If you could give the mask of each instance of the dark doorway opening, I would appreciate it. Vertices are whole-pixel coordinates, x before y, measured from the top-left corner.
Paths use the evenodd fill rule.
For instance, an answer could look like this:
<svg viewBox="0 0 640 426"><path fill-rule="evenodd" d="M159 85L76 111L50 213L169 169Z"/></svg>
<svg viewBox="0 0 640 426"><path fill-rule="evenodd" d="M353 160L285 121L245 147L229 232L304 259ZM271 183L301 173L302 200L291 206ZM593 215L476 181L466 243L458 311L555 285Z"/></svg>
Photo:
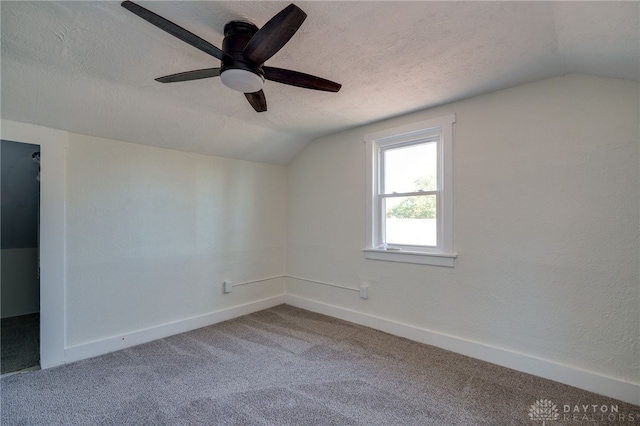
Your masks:
<svg viewBox="0 0 640 426"><path fill-rule="evenodd" d="M39 253L40 147L35 145L2 140L0 149L1 171L1 186L0 190L1 202L1 303L0 310L1 346L0 375L38 368L40 364L40 296Z"/></svg>

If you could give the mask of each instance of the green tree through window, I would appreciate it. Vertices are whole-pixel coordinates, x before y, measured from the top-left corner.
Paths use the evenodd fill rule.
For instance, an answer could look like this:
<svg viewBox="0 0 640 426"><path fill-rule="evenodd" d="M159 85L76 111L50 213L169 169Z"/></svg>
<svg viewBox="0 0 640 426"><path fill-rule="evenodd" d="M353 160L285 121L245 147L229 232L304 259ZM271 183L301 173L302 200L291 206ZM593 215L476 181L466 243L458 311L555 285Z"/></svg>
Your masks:
<svg viewBox="0 0 640 426"><path fill-rule="evenodd" d="M410 219L436 219L436 197L431 195L424 196L414 196L405 199L397 205L387 210L387 218ZM415 192L426 191L432 191L435 186L433 183L434 179L430 177L418 179L415 182L416 187Z"/></svg>

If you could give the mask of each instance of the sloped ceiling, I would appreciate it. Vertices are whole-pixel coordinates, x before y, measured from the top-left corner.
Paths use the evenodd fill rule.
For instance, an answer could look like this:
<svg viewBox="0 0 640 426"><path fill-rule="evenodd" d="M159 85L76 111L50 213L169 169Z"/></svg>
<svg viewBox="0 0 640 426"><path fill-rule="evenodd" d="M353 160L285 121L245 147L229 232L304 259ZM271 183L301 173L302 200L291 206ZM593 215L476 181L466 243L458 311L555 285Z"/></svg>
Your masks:
<svg viewBox="0 0 640 426"><path fill-rule="evenodd" d="M219 61L169 35L122 8L118 2L59 2L1 1L2 69L2 118L43 125L79 133L181 150L253 161L286 164L308 143L319 136L400 114L536 80L571 73L585 73L640 81L640 2L398 2L298 1L309 17L288 44L266 64L311 73L343 84L339 93L312 91L267 81L264 88L268 103L268 112L257 114L242 95L223 86L218 78L170 84L158 84L153 78L182 71L219 66ZM286 2L249 1L203 2L138 2L221 48L224 23L234 19L250 20L260 27L286 6Z"/></svg>

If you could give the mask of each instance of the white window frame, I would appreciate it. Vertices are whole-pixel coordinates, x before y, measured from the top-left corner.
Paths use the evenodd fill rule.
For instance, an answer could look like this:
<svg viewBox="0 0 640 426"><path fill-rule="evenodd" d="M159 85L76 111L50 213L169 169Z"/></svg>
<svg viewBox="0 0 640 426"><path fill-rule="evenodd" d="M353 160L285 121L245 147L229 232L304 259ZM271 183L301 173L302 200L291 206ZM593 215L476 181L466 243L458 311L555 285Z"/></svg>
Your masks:
<svg viewBox="0 0 640 426"><path fill-rule="evenodd" d="M455 113L446 116L418 122L365 135L366 151L366 239L366 244L363 250L367 259L421 264L454 267L456 255L453 246L453 125L455 121ZM437 198L437 246L417 246L389 245L383 244L384 226L381 191L383 174L382 165L382 150L418 143L434 141L437 143L438 161L438 188L434 192Z"/></svg>

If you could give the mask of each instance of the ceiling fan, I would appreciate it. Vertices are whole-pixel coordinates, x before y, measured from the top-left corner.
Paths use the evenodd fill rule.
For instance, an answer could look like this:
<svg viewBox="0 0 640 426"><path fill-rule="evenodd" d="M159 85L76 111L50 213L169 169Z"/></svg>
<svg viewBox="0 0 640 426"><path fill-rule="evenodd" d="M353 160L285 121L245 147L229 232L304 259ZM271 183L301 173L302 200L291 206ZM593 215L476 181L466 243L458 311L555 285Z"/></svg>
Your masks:
<svg viewBox="0 0 640 426"><path fill-rule="evenodd" d="M215 77L220 77L224 85L232 89L243 93L256 112L263 112L267 110L266 99L262 87L265 79L281 83L304 88L337 93L341 88L340 84L315 76L292 70L265 66L264 63L282 48L292 37L302 24L308 15L292 3L273 17L260 29L252 23L243 21L229 21L224 28L224 39L221 49L172 22L137 4L130 1L123 1L120 5L138 16L172 35L221 61L221 67L188 71L156 78L161 83L180 82Z"/></svg>

